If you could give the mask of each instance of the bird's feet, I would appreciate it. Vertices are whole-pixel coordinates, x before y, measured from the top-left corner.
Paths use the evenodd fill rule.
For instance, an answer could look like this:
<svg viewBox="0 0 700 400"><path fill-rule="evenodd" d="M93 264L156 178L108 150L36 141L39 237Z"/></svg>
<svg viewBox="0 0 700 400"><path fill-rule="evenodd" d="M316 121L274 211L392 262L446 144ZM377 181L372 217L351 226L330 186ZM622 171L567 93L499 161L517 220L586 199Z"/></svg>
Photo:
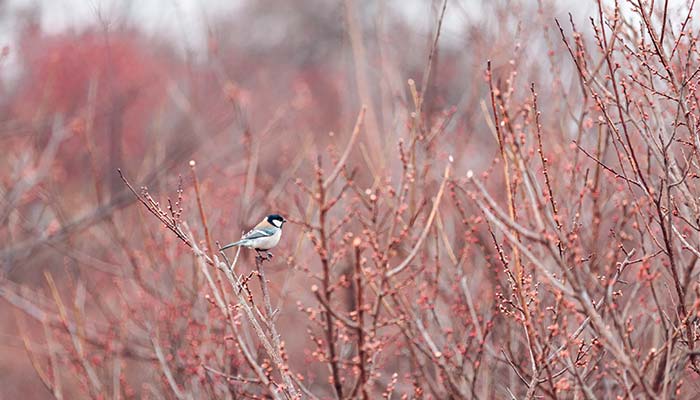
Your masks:
<svg viewBox="0 0 700 400"><path fill-rule="evenodd" d="M262 263L264 261L271 261L273 254L268 251L264 252L264 255L262 251L256 249L256 254L257 252L256 259L257 261Z"/></svg>

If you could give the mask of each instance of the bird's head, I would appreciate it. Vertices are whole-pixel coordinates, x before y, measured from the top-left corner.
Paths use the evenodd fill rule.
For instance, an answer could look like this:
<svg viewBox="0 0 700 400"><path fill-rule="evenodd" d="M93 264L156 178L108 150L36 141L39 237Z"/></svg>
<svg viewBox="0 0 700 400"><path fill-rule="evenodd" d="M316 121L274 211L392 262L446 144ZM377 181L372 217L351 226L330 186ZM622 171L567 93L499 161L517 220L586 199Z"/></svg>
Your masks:
<svg viewBox="0 0 700 400"><path fill-rule="evenodd" d="M267 216L267 222L274 226L278 228L282 228L283 224L288 221L281 216L282 215L276 214L271 214Z"/></svg>

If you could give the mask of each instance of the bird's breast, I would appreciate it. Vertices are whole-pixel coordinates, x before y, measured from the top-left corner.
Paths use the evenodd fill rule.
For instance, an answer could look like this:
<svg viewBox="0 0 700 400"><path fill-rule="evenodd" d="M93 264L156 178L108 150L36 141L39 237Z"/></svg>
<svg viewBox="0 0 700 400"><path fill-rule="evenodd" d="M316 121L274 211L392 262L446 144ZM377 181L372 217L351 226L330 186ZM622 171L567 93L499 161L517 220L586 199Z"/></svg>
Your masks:
<svg viewBox="0 0 700 400"><path fill-rule="evenodd" d="M277 230L272 236L265 237L252 240L253 247L259 249L263 250L267 250L272 248L276 246L279 242L281 237L281 230Z"/></svg>

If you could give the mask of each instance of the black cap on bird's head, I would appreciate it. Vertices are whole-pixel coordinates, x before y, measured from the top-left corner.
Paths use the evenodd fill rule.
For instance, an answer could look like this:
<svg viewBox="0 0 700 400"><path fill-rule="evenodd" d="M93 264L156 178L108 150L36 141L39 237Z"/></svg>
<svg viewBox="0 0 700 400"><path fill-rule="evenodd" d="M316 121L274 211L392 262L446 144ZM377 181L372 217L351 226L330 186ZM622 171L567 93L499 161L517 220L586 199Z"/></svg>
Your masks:
<svg viewBox="0 0 700 400"><path fill-rule="evenodd" d="M270 224L279 228L281 228L284 223L288 221L281 216L282 215L276 214L271 214L267 216L267 220Z"/></svg>

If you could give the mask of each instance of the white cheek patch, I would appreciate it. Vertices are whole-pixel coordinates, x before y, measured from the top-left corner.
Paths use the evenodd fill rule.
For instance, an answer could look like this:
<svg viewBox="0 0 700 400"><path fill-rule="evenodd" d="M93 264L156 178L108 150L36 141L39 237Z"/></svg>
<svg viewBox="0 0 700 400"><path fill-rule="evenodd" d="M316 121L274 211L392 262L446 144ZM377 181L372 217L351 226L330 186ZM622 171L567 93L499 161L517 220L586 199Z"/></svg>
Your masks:
<svg viewBox="0 0 700 400"><path fill-rule="evenodd" d="M273 220L272 223L275 227L280 228L281 228L281 221L277 220Z"/></svg>

